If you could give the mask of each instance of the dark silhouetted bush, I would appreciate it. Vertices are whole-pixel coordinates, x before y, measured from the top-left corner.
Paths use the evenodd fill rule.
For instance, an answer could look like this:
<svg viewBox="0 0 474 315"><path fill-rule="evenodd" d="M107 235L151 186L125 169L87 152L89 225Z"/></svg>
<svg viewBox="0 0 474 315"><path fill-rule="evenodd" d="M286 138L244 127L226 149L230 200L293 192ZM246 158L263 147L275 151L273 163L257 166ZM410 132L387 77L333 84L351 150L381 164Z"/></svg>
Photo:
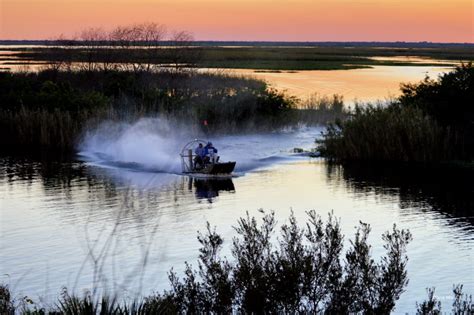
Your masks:
<svg viewBox="0 0 474 315"><path fill-rule="evenodd" d="M232 252L234 260L230 262L219 257L223 242L220 236L208 226L208 233L198 237L202 247L197 271L187 264L184 278L180 279L175 273L171 273L172 290L166 293L176 304L181 312L214 313L229 312L230 309L245 313L273 313L324 312L337 314L354 313L388 314L394 308L408 281L406 270L406 246L412 238L408 231L398 229L394 226L393 230L383 235L387 253L378 263L373 259L367 239L370 229L369 225L361 223L343 261L341 256L343 247L343 240L338 221L331 215L325 224L315 211L310 211L306 228L300 228L294 216L290 216L289 223L282 226L277 248L273 236L276 223L273 213L264 214L261 225L252 217L241 218L235 228L238 235L233 241Z"/></svg>
<svg viewBox="0 0 474 315"><path fill-rule="evenodd" d="M182 279L172 270L170 274L171 290L138 300L118 302L117 298L95 296L88 291L80 297L70 294L65 288L56 305L48 308L41 307L27 297L22 297L19 302L12 299L8 286L0 285L0 314L70 314L85 315L89 314L118 315L173 314L181 313L198 314L265 313L390 314L395 308L395 304L408 284L406 247L412 238L410 231L397 229L394 225L392 230L382 234L386 253L377 263L373 257L368 240L370 225L361 222L347 251L343 255L343 239L339 222L331 213L325 223L315 211L308 211L308 221L305 227L300 227L292 213L287 224L282 225L280 236L275 238L276 221L273 213L264 213L261 223L254 217L240 218L235 229L237 234L232 243L232 262L219 255L225 241L208 223L206 234L197 234L201 245L197 270L187 263ZM452 307L452 314L472 314L474 307L471 296L462 293L462 284L453 288L454 297ZM441 314L441 303L437 300L434 289L428 289L428 300L416 304L417 314Z"/></svg>
<svg viewBox="0 0 474 315"><path fill-rule="evenodd" d="M385 106L375 106L357 107L349 119L330 125L318 145L322 154L329 158L342 161L357 160L406 161L420 161L424 162L457 160L470 161L474 160L474 101L474 68L471 63L461 65L451 72L443 75L436 80L427 79L417 84L408 84L402 85L402 94L398 101Z"/></svg>
<svg viewBox="0 0 474 315"><path fill-rule="evenodd" d="M474 313L474 306L471 295L464 294L462 290L464 285L455 285L453 289L453 293L454 297L452 305L451 314L462 315L469 315ZM417 315L439 315L443 314L442 309L442 303L436 298L435 293L435 288L428 288L427 290L428 296L427 300L416 304L417 308Z"/></svg>

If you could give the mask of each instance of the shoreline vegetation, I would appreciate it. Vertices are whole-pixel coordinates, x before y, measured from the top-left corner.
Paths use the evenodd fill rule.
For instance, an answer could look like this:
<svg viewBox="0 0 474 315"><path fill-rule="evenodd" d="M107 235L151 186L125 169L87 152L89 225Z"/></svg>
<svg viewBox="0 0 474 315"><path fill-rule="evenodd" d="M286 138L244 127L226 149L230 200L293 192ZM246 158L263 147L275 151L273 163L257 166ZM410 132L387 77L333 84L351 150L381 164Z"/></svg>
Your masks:
<svg viewBox="0 0 474 315"><path fill-rule="evenodd" d="M470 44L397 43L290 43L203 42L195 41L188 32L177 32L167 35L165 26L151 23L117 27L109 32L95 28L87 29L80 33L77 38L69 39L62 38L33 46L29 45L21 46L21 41L15 46L5 48L9 53L0 55L4 67L11 65L36 65L46 63L86 63L92 61L99 63L107 63L111 66L119 66L125 62L149 60L153 65L170 66L181 64L196 68L226 69L254 69L258 71L340 70L367 68L374 66L451 66L456 63L474 61L474 45ZM145 29L144 35L140 35L140 29Z"/></svg>
<svg viewBox="0 0 474 315"><path fill-rule="evenodd" d="M0 313L5 315L22 314L162 314L194 313L219 314L235 312L250 313L317 313L340 314L356 313L373 314L390 314L395 308L396 302L404 291L408 282L406 249L413 237L408 230L400 230L396 226L382 235L386 252L377 263L373 256L368 239L371 230L370 225L361 222L345 253L339 220L330 213L325 221L313 210L307 212L307 224L301 228L292 213L287 223L281 226L279 238L275 241L276 222L274 213L261 210L261 220L248 216L239 219L234 229L238 235L232 239L232 261L220 256L224 240L208 222L206 234L198 233L197 239L201 245L197 270L187 263L182 278L172 270L168 273L171 289L132 301L121 301L116 297L87 292L80 296L63 289L61 296L53 306L35 302L27 296L13 297L7 285L0 284ZM453 289L452 313L457 314L469 314L474 310L473 297L462 292L463 285L455 285ZM428 299L415 305L417 314L441 314L441 302L435 297L435 288L427 288Z"/></svg>
<svg viewBox="0 0 474 315"><path fill-rule="evenodd" d="M414 162L427 164L432 163L448 163L473 167L474 155L474 98L474 68L471 62L457 66L454 71L445 74L436 79L426 79L418 83L401 85L401 95L397 100L382 106L359 106L350 114L348 119L338 121L330 125L323 134L322 139L317 140L320 153L329 160L340 162Z"/></svg>
<svg viewBox="0 0 474 315"><path fill-rule="evenodd" d="M0 111L0 131L4 136L0 141L3 151L44 151L73 152L85 131L96 128L102 121L112 121L131 122L143 117L161 117L197 133L227 133L268 131L297 126L301 124L324 124L346 115L343 106L342 97L336 95L331 98L315 96L304 102L267 87L265 82L250 78L233 76L221 73L200 73L184 70L170 70L155 72L142 70L137 72L116 70L110 71L99 70L63 71L55 69L48 69L35 73L0 73L0 95L3 105ZM203 125L203 121L207 121L207 125Z"/></svg>
<svg viewBox="0 0 474 315"><path fill-rule="evenodd" d="M48 62L38 71L0 72L0 132L4 135L0 143L3 152L42 151L72 154L86 131L96 127L103 121L133 121L142 117L159 116L188 128L195 133L228 133L270 131L307 125L330 125L318 147L322 155L332 160L434 161L469 160L473 155L469 138L472 134L472 120L462 118L465 110L469 118L472 113L466 103L472 100L472 79L459 77L464 74L470 76L472 71L472 63L458 65L452 80L452 88L439 83L442 96L430 91L437 88L437 81L428 79L417 85L402 84L402 96L388 105L374 106L365 103L353 110L345 109L342 96L323 97L315 96L304 101L269 88L265 82L254 78L231 75L221 71L198 71L199 66L246 67L265 69L261 71L282 71L273 69L291 69L311 67L312 62L320 68L329 69L350 66L368 66L367 61L395 65L401 61L370 59L375 56L409 56L445 58L452 60L474 59L472 45L412 44L402 43L380 47L375 44L346 46L339 44L323 44L317 47L268 46L238 47L193 46L194 38L186 31L168 32L164 26L156 23L142 23L117 27L108 31L98 28L85 29L74 39L58 39L55 46L14 48L23 56ZM464 119L463 125L440 121L442 116ZM453 80L464 80L465 88L458 88ZM431 105L442 108L436 113L430 111ZM458 108L451 111L453 101Z"/></svg>
<svg viewBox="0 0 474 315"><path fill-rule="evenodd" d="M220 72L201 72L196 70L196 65L202 57L199 51L189 47L193 40L191 35L184 31L168 33L163 25L152 23L144 23L117 27L110 31L99 29L86 29L80 35L82 47L54 48L49 53L60 53L55 57L48 53L48 64L38 71L0 72L0 98L3 104L0 110L0 132L5 136L0 139L1 149L6 152L23 152L42 151L72 154L85 132L96 127L103 121L120 121L131 122L143 117L160 117L187 128L194 133L225 133L271 131L306 124L324 124L346 115L343 109L342 97L316 97L304 103L293 97L269 88L264 81L246 77L233 76ZM166 40L168 47L155 49L156 43Z"/></svg>

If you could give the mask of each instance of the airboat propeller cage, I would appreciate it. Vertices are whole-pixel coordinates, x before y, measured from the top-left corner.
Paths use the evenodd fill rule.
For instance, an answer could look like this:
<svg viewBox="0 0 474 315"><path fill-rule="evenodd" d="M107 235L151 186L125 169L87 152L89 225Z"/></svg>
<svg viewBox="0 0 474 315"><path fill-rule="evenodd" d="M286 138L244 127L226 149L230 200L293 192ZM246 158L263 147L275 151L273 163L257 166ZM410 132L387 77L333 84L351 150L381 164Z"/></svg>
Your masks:
<svg viewBox="0 0 474 315"><path fill-rule="evenodd" d="M204 148L208 142L204 140L198 139L188 142L182 149L180 155L181 159L182 171L184 173L205 174L212 175L216 175L220 174L227 175L231 174L235 167L236 162L210 163L201 169L197 170L194 167L194 159L196 155L193 150L200 144L202 144Z"/></svg>
<svg viewBox="0 0 474 315"><path fill-rule="evenodd" d="M182 149L180 154L181 158L182 172L184 173L188 173L193 172L194 169L193 162L196 155L193 150L201 143L204 147L207 143L206 141L198 139L195 139L195 140L188 142Z"/></svg>

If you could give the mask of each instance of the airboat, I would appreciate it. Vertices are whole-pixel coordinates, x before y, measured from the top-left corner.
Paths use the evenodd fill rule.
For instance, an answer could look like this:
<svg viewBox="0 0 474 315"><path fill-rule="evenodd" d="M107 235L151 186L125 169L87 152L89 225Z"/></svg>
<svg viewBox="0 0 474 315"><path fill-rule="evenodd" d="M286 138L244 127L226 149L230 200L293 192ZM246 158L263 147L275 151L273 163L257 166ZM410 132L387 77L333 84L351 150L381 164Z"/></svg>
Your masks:
<svg viewBox="0 0 474 315"><path fill-rule="evenodd" d="M212 159L201 161L199 162L195 153L195 149L201 144L205 147L208 142L200 139L195 139L184 146L180 153L182 169L183 174L193 175L207 177L227 177L231 176L236 164L236 161L223 162L219 162L219 160Z"/></svg>

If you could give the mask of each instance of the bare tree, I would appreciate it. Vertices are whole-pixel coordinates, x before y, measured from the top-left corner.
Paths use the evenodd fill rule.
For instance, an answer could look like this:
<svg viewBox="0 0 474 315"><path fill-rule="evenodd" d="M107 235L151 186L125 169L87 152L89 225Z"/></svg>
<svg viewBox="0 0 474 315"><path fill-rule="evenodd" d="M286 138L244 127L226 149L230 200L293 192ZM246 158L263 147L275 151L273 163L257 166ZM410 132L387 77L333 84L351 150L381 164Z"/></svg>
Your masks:
<svg viewBox="0 0 474 315"><path fill-rule="evenodd" d="M110 37L119 50L119 55L118 57L123 70L128 70L132 69L135 72L139 71L142 67L140 58L137 55L137 45L139 44L141 35L141 29L139 25L135 24L136 25L122 26L118 26L110 33Z"/></svg>
<svg viewBox="0 0 474 315"><path fill-rule="evenodd" d="M79 37L84 47L83 51L85 60L79 67L82 70L89 71L100 70L101 66L99 61L102 61L102 70L108 70L111 64L111 60L104 59L101 53L101 49L106 45L108 40L108 33L101 28L95 28L91 27L82 31Z"/></svg>
<svg viewBox="0 0 474 315"><path fill-rule="evenodd" d="M94 71L99 70L106 71L116 69L137 72L143 71L148 72L159 69L166 62L170 63L176 71L182 71L188 69L194 65L199 55L199 50L191 46L194 40L191 33L184 31L173 32L169 37L165 26L154 22L146 22L144 23L118 26L110 31L94 27L83 30L77 37L83 47L77 50L80 55L78 69L86 71ZM71 49L66 55L71 59L74 54ZM163 48L165 42L172 47ZM54 68L63 65L54 64Z"/></svg>
<svg viewBox="0 0 474 315"><path fill-rule="evenodd" d="M157 23L148 22L136 26L139 31L139 38L140 42L143 47L142 51L144 56L142 67L143 66L142 70L149 71L154 70L152 69L160 66L159 61L162 55L160 46L165 38L167 31L165 26Z"/></svg>
<svg viewBox="0 0 474 315"><path fill-rule="evenodd" d="M52 39L53 47L49 48L49 53L52 57L48 62L44 69L56 71L64 70L65 71L71 71L73 58L72 47L74 44L74 39L68 39L64 34L60 34L57 38Z"/></svg>
<svg viewBox="0 0 474 315"><path fill-rule="evenodd" d="M194 38L192 34L186 31L175 31L171 36L170 40L171 52L171 60L173 65L176 72L178 72L186 68L190 69L196 62L200 52L196 47L191 47L194 40Z"/></svg>

